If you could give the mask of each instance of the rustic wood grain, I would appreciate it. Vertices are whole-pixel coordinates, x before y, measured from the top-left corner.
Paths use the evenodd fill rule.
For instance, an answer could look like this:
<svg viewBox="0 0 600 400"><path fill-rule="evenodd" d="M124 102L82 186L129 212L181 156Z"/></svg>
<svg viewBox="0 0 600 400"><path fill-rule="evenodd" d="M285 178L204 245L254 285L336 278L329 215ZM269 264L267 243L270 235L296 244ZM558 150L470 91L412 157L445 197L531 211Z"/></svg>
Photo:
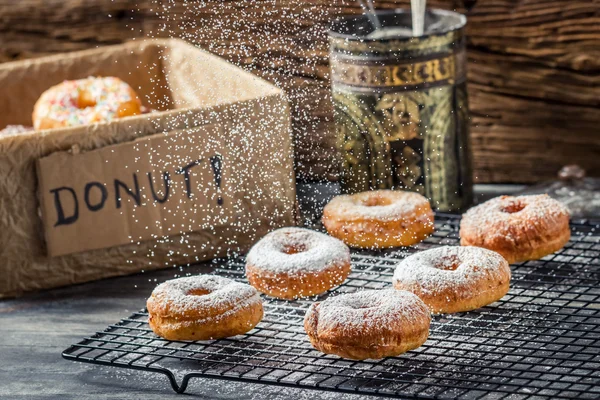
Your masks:
<svg viewBox="0 0 600 400"><path fill-rule="evenodd" d="M478 182L532 182L553 178L560 167L568 163L579 163L592 175L600 176L600 0L429 0L429 6L456 10L468 14L469 82L475 174ZM117 0L109 2L100 0L0 0L0 62L115 43L139 36L157 37L172 36L184 38L228 59L284 88L289 94L293 108L297 169L300 177L311 179L335 179L336 169L333 127L328 82L328 49L325 32L326 23L338 15L361 12L355 2L348 0L281 0L273 1ZM407 7L409 0L378 0L378 8Z"/></svg>

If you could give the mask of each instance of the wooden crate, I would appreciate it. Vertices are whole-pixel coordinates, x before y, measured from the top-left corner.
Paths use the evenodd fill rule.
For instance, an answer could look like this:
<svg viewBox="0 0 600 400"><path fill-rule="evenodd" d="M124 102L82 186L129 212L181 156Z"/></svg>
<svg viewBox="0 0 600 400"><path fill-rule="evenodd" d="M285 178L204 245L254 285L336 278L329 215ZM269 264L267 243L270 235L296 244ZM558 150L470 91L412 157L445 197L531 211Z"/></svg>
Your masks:
<svg viewBox="0 0 600 400"><path fill-rule="evenodd" d="M469 56L469 85L472 116L472 136L476 182L532 182L553 178L560 167L568 163L578 163L588 170L589 175L600 176L600 0L429 0L429 6L456 10L468 14ZM327 22L339 15L360 12L356 2L348 0L207 1L133 0L91 0L84 2L76 0L0 0L0 61L4 61L119 42L132 37L148 36L155 37L175 36L191 41L242 66L286 90L292 100L296 151L296 168L300 178L317 179L335 179L336 168L328 76L328 49L325 31ZM377 0L377 8L408 7L409 0Z"/></svg>

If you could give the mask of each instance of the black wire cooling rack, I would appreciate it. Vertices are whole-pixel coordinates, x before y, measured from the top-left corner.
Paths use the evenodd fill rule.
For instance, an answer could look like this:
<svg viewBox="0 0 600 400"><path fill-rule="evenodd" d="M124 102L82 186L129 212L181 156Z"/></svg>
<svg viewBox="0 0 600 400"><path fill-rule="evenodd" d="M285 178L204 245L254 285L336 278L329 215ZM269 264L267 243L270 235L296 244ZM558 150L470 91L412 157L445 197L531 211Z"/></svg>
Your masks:
<svg viewBox="0 0 600 400"><path fill-rule="evenodd" d="M429 340L421 347L397 357L378 360L354 361L320 353L312 348L303 329L303 318L306 310L314 299L289 302L265 298L265 316L262 322L248 334L222 340L198 342L168 341L154 335L147 324L147 312L140 311L64 350L63 357L72 360L161 373L167 376L174 390L183 394L191 378L205 377L366 394L406 397L477 399L600 398L600 225L587 221L572 223L572 241L559 252L541 260L512 265L513 277L510 291L501 301L472 312L433 317ZM353 271L347 281L331 293L346 293L364 289L378 289L390 286L394 266L400 259L413 252L438 246L458 244L458 217L440 215L436 217L436 234L413 248L383 252L362 252L353 254ZM216 273L244 280L242 259L222 262Z"/></svg>

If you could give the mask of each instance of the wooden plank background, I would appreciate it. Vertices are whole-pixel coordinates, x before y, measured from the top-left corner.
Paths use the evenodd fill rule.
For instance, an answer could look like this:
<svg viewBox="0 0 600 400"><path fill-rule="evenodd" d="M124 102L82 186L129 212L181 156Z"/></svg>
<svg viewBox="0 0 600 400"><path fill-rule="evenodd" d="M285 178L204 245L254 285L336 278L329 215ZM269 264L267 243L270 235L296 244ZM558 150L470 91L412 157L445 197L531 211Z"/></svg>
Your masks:
<svg viewBox="0 0 600 400"><path fill-rule="evenodd" d="M472 137L476 182L533 182L553 178L562 165L576 162L588 170L588 175L600 176L600 0L429 0L430 6L456 10L468 14L469 84L472 118ZM236 63L287 90L293 105L298 177L308 179L336 179L336 168L328 78L328 49L325 31L326 23L339 15L360 12L356 2L347 0L267 0L245 1L221 0L18 0L0 0L0 62L115 43L136 37L179 37L193 42ZM377 0L377 8L408 7L409 0Z"/></svg>

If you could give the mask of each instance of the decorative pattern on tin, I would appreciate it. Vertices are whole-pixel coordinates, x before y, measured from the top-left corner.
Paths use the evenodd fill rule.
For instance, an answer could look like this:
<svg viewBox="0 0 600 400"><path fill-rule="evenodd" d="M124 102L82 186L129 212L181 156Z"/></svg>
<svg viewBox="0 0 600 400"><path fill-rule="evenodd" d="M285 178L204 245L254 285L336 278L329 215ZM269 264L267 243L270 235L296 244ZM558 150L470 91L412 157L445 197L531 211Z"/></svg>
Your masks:
<svg viewBox="0 0 600 400"><path fill-rule="evenodd" d="M332 80L336 83L367 88L392 87L421 86L426 87L444 84L452 84L458 79L463 78L456 75L456 64L455 55L451 54L440 58L406 63L395 62L391 64L361 64L339 57L332 65Z"/></svg>

